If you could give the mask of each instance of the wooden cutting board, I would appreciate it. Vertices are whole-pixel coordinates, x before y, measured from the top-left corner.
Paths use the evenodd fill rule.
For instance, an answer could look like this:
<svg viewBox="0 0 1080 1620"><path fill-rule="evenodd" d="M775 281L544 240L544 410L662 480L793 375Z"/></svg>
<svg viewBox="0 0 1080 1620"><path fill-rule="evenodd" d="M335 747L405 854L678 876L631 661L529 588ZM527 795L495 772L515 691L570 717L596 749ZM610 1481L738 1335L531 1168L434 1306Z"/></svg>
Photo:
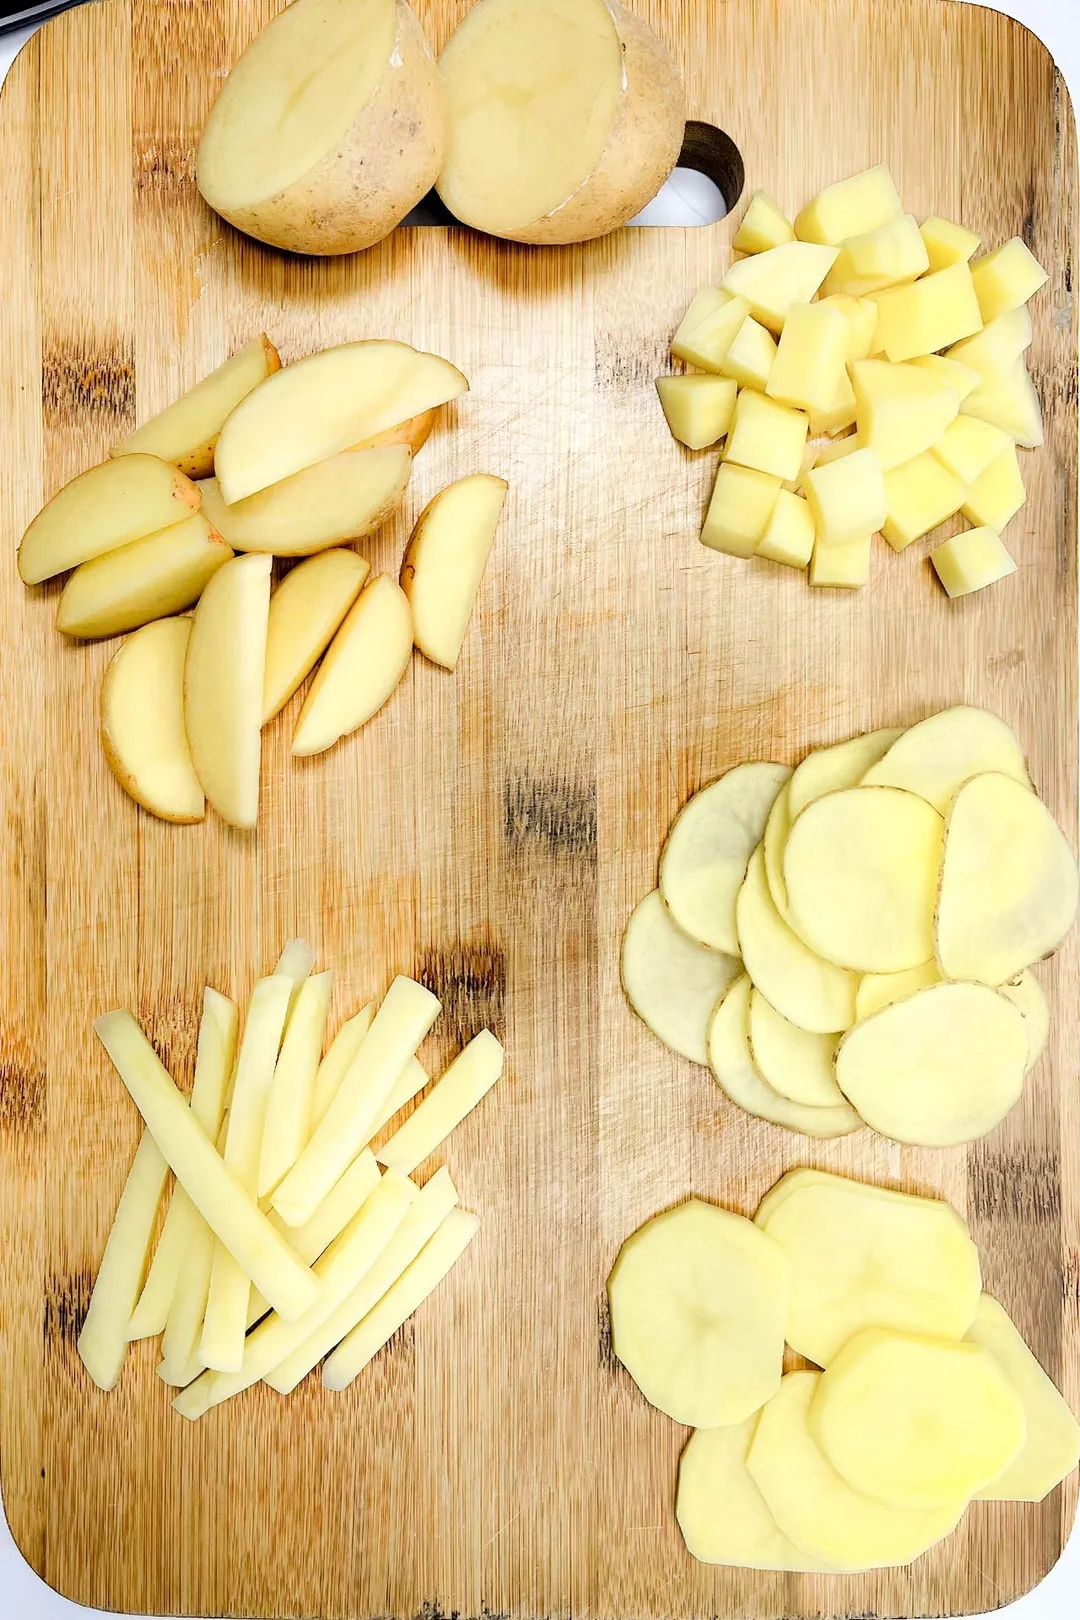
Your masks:
<svg viewBox="0 0 1080 1620"><path fill-rule="evenodd" d="M723 127L743 151L748 179L793 210L822 184L887 159L911 211L960 217L993 244L1022 232L1051 274L1035 305L1034 373L1047 411L1047 448L1022 458L1031 498L1008 534L1021 571L992 592L950 605L918 548L896 558L880 546L864 593L812 593L800 574L716 557L696 540L715 456L686 454L669 439L651 384L688 295L727 266L733 228L634 230L576 250L522 250L458 230L404 229L369 254L330 263L289 259L235 235L201 205L192 177L196 135L223 75L273 9L268 0L106 0L53 21L18 60L0 101L0 398L6 460L0 487L4 995L0 1001L0 1445L4 1503L20 1548L48 1583L84 1603L153 1614L621 1620L982 1613L1030 1589L1056 1561L1074 1514L1075 1480L1039 1506L975 1506L954 1538L909 1570L826 1580L706 1569L686 1556L671 1512L682 1430L648 1407L611 1356L603 1285L622 1239L651 1213L693 1191L749 1213L783 1169L815 1163L946 1195L970 1217L992 1287L1080 1408L1077 956L1072 943L1042 972L1056 1014L1051 1050L1004 1126L968 1152L907 1152L869 1135L815 1144L735 1113L706 1074L667 1054L625 1008L618 985L618 935L634 902L654 884L658 846L680 801L735 761L794 760L809 747L965 700L993 707L1020 731L1040 791L1071 834L1077 826L1076 147L1068 94L1046 51L1023 27L979 7L931 0L638 0L683 65L692 115ZM342 339L387 335L440 351L468 372L473 389L420 456L402 519L366 547L374 567L396 571L409 524L437 487L468 470L504 473L512 498L456 679L419 661L380 717L325 758L293 764L284 721L269 729L259 835L166 826L140 813L111 780L96 735L97 687L114 645L67 646L53 629L56 588L24 591L13 565L17 538L43 499L262 327L289 359ZM92 1390L73 1351L82 1311L139 1131L134 1111L90 1033L95 1013L130 1005L185 1084L204 982L242 996L295 930L337 969L335 1017L410 970L437 989L448 1009L432 1061L487 1022L507 1041L509 1077L453 1139L447 1158L482 1235L452 1279L344 1397L311 1380L290 1400L258 1388L192 1427L172 1414L145 1344L111 1397ZM466 0L425 0L419 11L440 48Z"/></svg>

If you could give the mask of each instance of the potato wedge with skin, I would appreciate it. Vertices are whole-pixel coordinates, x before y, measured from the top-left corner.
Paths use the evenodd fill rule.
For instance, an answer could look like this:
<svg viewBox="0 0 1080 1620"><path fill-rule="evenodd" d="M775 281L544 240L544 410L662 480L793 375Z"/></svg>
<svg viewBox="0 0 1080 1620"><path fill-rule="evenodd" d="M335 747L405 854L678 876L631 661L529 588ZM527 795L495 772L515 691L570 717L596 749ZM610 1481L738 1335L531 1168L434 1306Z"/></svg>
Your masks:
<svg viewBox="0 0 1080 1620"><path fill-rule="evenodd" d="M199 511L179 523L80 565L66 582L57 606L57 629L69 636L85 639L113 636L178 613L196 602L210 579L233 555L233 551Z"/></svg>
<svg viewBox="0 0 1080 1620"><path fill-rule="evenodd" d="M1027 1072L1031 1070L1040 1059L1047 1045L1051 1028L1051 1016L1046 994L1040 982L1030 970L1026 970L1015 978L1000 985L998 990L1017 1007L1023 1016L1028 1037L1029 1050Z"/></svg>
<svg viewBox="0 0 1080 1620"><path fill-rule="evenodd" d="M414 643L431 661L451 671L455 669L507 495L508 482L489 473L463 477L439 492L428 504L415 525L401 566L400 584L412 610Z"/></svg>
<svg viewBox="0 0 1080 1620"><path fill-rule="evenodd" d="M349 550L335 548L308 558L291 570L271 596L268 620L263 703L263 725L279 713L306 678L329 645L360 592L371 569L366 560Z"/></svg>
<svg viewBox="0 0 1080 1620"><path fill-rule="evenodd" d="M261 333L168 407L138 428L111 452L114 457L146 451L174 465L193 480L210 477L214 469L214 452L219 432L227 416L264 378L281 368L278 351L265 335Z"/></svg>
<svg viewBox="0 0 1080 1620"><path fill-rule="evenodd" d="M747 1467L747 1457L758 1419L756 1414L738 1425L692 1433L680 1460L675 1514L689 1553L701 1562L744 1568L826 1573L829 1567L802 1551L780 1530Z"/></svg>
<svg viewBox="0 0 1080 1620"><path fill-rule="evenodd" d="M365 724L387 701L400 682L408 666L413 644L412 616L406 596L389 576L379 576L364 587L327 651L304 702L293 737L292 752L296 757L322 753L343 737Z"/></svg>
<svg viewBox="0 0 1080 1620"><path fill-rule="evenodd" d="M20 578L27 584L36 584L185 519L200 507L200 489L180 471L157 457L140 453L105 462L74 478L54 495L25 531L16 557Z"/></svg>
<svg viewBox="0 0 1080 1620"><path fill-rule="evenodd" d="M736 914L741 955L752 982L781 1014L801 1029L826 1034L849 1028L854 1021L858 976L815 955L782 919L771 897L765 872L763 851L756 851L751 860L737 900Z"/></svg>
<svg viewBox="0 0 1080 1620"><path fill-rule="evenodd" d="M904 731L884 755L864 773L863 786L892 786L921 796L944 816L961 785L971 777L988 772L1000 772L1030 788L1031 784L1020 743L1005 722L988 711L968 706L958 706L938 713Z"/></svg>
<svg viewBox="0 0 1080 1620"><path fill-rule="evenodd" d="M1023 1339L1003 1307L991 1295L983 1294L966 1338L992 1355L1023 1404L1026 1421L1026 1436L1024 1445L1002 1473L975 1493L979 1500L1013 1500L1039 1502L1080 1463L1080 1424Z"/></svg>
<svg viewBox="0 0 1080 1620"><path fill-rule="evenodd" d="M942 976L935 961L930 961L914 968L886 974L867 974L861 980L856 998L857 1017L861 1021L926 987L941 982Z"/></svg>
<svg viewBox="0 0 1080 1620"><path fill-rule="evenodd" d="M707 1066L706 1032L712 1010L740 971L736 958L699 946L674 923L657 889L645 897L634 910L624 932L620 959L622 987L633 1011L660 1040L673 1051L695 1063Z"/></svg>
<svg viewBox="0 0 1080 1620"><path fill-rule="evenodd" d="M310 555L352 539L364 538L382 526L399 508L411 475L412 457L407 445L397 444L363 450L349 450L305 469L232 505L226 503L215 478L200 483L204 514L236 551L265 552L282 557Z"/></svg>
<svg viewBox="0 0 1080 1620"><path fill-rule="evenodd" d="M143 627L122 643L106 670L101 691L101 731L106 760L121 786L142 807L165 820L183 823L201 822L205 814L205 798L193 766L184 723L183 680L192 620L172 617Z"/></svg>
<svg viewBox="0 0 1080 1620"><path fill-rule="evenodd" d="M835 1081L833 1065L838 1035L808 1033L785 1020L756 989L751 996L749 1018L750 1056L766 1082L783 1097L805 1106L820 1108L847 1108L847 1103Z"/></svg>
<svg viewBox="0 0 1080 1620"><path fill-rule="evenodd" d="M427 442L436 422L438 411L433 408L412 417L392 428L387 429L364 440L350 448L357 450L380 448L396 445L406 445L414 458Z"/></svg>
<svg viewBox="0 0 1080 1620"><path fill-rule="evenodd" d="M794 771L789 789L789 813L792 820L813 801L831 792L854 787L861 782L866 771L873 766L902 734L902 728L877 730L809 753Z"/></svg>

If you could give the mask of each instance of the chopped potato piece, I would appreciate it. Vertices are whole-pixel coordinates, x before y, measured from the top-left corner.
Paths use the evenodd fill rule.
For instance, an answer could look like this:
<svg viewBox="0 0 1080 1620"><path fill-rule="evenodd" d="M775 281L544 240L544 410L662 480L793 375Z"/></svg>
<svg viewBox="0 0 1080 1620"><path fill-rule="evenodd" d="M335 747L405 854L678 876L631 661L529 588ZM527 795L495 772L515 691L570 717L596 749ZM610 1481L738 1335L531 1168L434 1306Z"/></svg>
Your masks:
<svg viewBox="0 0 1080 1620"><path fill-rule="evenodd" d="M860 298L841 293L828 295L820 300L820 304L837 309L844 318L848 331L848 344L846 358L848 362L867 358L873 348L877 322L877 307L869 298Z"/></svg>
<svg viewBox="0 0 1080 1620"><path fill-rule="evenodd" d="M1000 992L1016 1005L1024 1018L1029 1046L1027 1072L1031 1071L1042 1055L1048 1042L1051 1028L1050 1011L1045 992L1040 982L1030 970L1025 970L1021 974L999 986Z"/></svg>
<svg viewBox="0 0 1080 1620"><path fill-rule="evenodd" d="M857 399L847 370L841 376L835 397L826 410L812 412L810 416L810 432L815 435L839 433L855 425L857 418Z"/></svg>
<svg viewBox="0 0 1080 1620"><path fill-rule="evenodd" d="M808 754L793 773L789 793L789 810L792 819L814 801L827 793L856 786L861 782L866 771L876 764L902 734L902 730L893 728L873 731L831 746L817 749Z"/></svg>
<svg viewBox="0 0 1080 1620"><path fill-rule="evenodd" d="M966 495L965 485L931 452L924 452L910 461L885 473L887 516L882 528L882 534L893 550L899 552L960 511Z"/></svg>
<svg viewBox="0 0 1080 1620"><path fill-rule="evenodd" d="M778 1013L755 989L750 998L749 1023L750 1056L766 1083L782 1096L794 1102L816 1108L845 1108L847 1103L835 1082L834 1059L838 1036L833 1034L815 1034L801 1030Z"/></svg>
<svg viewBox="0 0 1080 1620"><path fill-rule="evenodd" d="M806 444L809 426L808 417L802 412L781 404L752 389L743 389L738 396L725 451L725 460L783 480L798 477Z"/></svg>
<svg viewBox="0 0 1080 1620"><path fill-rule="evenodd" d="M1041 402L1022 358L1002 373L987 379L964 400L963 410L965 414L985 421L999 428L1023 448L1038 448L1044 443L1044 435Z"/></svg>
<svg viewBox="0 0 1080 1620"><path fill-rule="evenodd" d="M861 980L856 999L857 1019L861 1021L928 986L941 982L941 974L936 962L930 961L913 968L885 974L867 974Z"/></svg>
<svg viewBox="0 0 1080 1620"><path fill-rule="evenodd" d="M882 164L824 188L799 213L794 223L795 233L800 240L837 246L858 233L872 230L904 212L891 171Z"/></svg>
<svg viewBox="0 0 1080 1620"><path fill-rule="evenodd" d="M811 560L815 539L815 523L809 503L802 497L784 488L780 492L764 536L758 543L755 554L762 558L799 569L805 569Z"/></svg>
<svg viewBox="0 0 1080 1620"><path fill-rule="evenodd" d="M1005 313L1027 303L1048 281L1049 277L1021 237L1014 237L1000 247L972 263L971 272L983 320L988 323Z"/></svg>
<svg viewBox="0 0 1080 1620"><path fill-rule="evenodd" d="M944 816L960 786L972 776L987 772L1003 772L1030 789L1031 785L1022 750L1013 731L997 716L985 710L963 705L939 712L901 733L880 760L868 768L863 780L866 786L893 786L920 795Z"/></svg>
<svg viewBox="0 0 1080 1620"><path fill-rule="evenodd" d="M225 503L215 478L200 483L204 515L237 551L270 552L278 556L306 556L353 539L365 537L383 525L400 506L413 466L408 446L398 443L367 449L351 449L320 462L229 506Z"/></svg>
<svg viewBox="0 0 1080 1620"><path fill-rule="evenodd" d="M433 497L416 522L400 569L400 584L411 608L414 645L433 663L454 671L474 611L482 579L510 488L505 480L490 474L472 474L454 481Z"/></svg>
<svg viewBox="0 0 1080 1620"><path fill-rule="evenodd" d="M1039 1502L1080 1463L1080 1425L1061 1394L1045 1373L1002 1306L988 1294L982 1294L974 1320L966 1336L968 1341L982 1347L994 1358L1023 1404L1026 1421L1026 1437L1023 1447L1000 1475L975 1493L980 1500L1014 1500Z"/></svg>
<svg viewBox="0 0 1080 1620"><path fill-rule="evenodd" d="M1011 449L1011 438L1000 429L971 416L961 414L948 427L942 437L932 448L932 454L965 485L974 484L991 463Z"/></svg>
<svg viewBox="0 0 1080 1620"><path fill-rule="evenodd" d="M882 465L873 449L859 449L845 457L824 466L818 465L806 476L806 493L815 520L817 540L823 545L834 546L864 539L882 527L886 517L886 500Z"/></svg>
<svg viewBox="0 0 1080 1620"><path fill-rule="evenodd" d="M767 381L766 394L786 405L809 412L827 411L835 402L845 370L850 339L850 328L839 310L824 303L795 303L789 308L773 366Z"/></svg>
<svg viewBox="0 0 1080 1620"><path fill-rule="evenodd" d="M200 381L195 386L128 436L111 454L115 457L140 452L149 452L174 465L193 480L208 477L213 473L215 445L222 426L229 413L267 376L281 367L277 350L265 335L261 333Z"/></svg>
<svg viewBox="0 0 1080 1620"><path fill-rule="evenodd" d="M861 538L835 543L816 540L809 572L809 582L812 587L859 589L868 584L872 553L872 534Z"/></svg>
<svg viewBox="0 0 1080 1620"><path fill-rule="evenodd" d="M382 574L365 585L333 639L312 681L296 724L292 742L293 756L304 757L324 752L340 740L366 724L390 698L408 669L414 638L412 613L408 599L397 582Z"/></svg>
<svg viewBox="0 0 1080 1620"><path fill-rule="evenodd" d="M91 638L116 635L178 613L196 602L211 577L234 555L200 510L168 528L83 563L70 576L57 603L57 630L72 637Z"/></svg>
<svg viewBox="0 0 1080 1620"><path fill-rule="evenodd" d="M333 972L325 972L307 978L300 988L289 1018L267 1093L264 1124L258 1158L258 1197L267 1198L294 1163L309 1140L313 1099L333 983Z"/></svg>
<svg viewBox="0 0 1080 1620"><path fill-rule="evenodd" d="M860 445L875 451L885 472L909 462L932 447L959 413L959 394L951 382L939 375L911 365L891 365L884 361L872 359L854 363L850 369L856 400Z"/></svg>
<svg viewBox="0 0 1080 1620"><path fill-rule="evenodd" d="M965 260L925 276L910 285L883 292L878 299L880 341L888 359L896 363L937 352L980 331L983 324L970 268Z"/></svg>
<svg viewBox="0 0 1080 1620"><path fill-rule="evenodd" d="M829 1033L849 1028L854 1021L858 976L817 957L783 920L771 897L765 871L763 852L759 849L751 859L737 902L737 921L741 954L752 983L780 1013L800 1028L816 1033Z"/></svg>
<svg viewBox="0 0 1080 1620"><path fill-rule="evenodd" d="M671 352L677 358L711 372L718 372L732 342L750 311L748 301L721 289L708 287L701 290L692 302L687 314L672 340Z"/></svg>
<svg viewBox="0 0 1080 1620"><path fill-rule="evenodd" d="M408 1176L440 1146L461 1121L474 1109L503 1074L504 1048L489 1030L482 1030L465 1046L425 1099L378 1152L377 1159L384 1165Z"/></svg>
<svg viewBox="0 0 1080 1620"><path fill-rule="evenodd" d="M777 203L767 193L759 191L752 196L732 244L734 250L748 254L757 254L796 240L794 230Z"/></svg>
<svg viewBox="0 0 1080 1620"><path fill-rule="evenodd" d="M263 725L276 716L302 684L332 640L357 597L370 571L368 562L349 549L332 548L305 559L288 573L270 597L264 677Z"/></svg>
<svg viewBox="0 0 1080 1620"><path fill-rule="evenodd" d="M105 1248L88 1309L77 1343L78 1354L97 1387L105 1392L116 1386L128 1356L131 1322L143 1285L159 1208L170 1168L149 1131L144 1132L130 1169Z"/></svg>
<svg viewBox="0 0 1080 1620"><path fill-rule="evenodd" d="M634 910L624 932L621 955L622 986L632 1009L668 1048L695 1063L707 1066L706 1031L711 1011L738 973L740 964L733 957L698 945L674 923L658 891L651 892Z"/></svg>
<svg viewBox="0 0 1080 1620"><path fill-rule="evenodd" d="M978 387L981 379L979 372L957 360L938 355L931 355L916 358L907 363L917 368L926 370L950 382L958 393L961 403Z"/></svg>
<svg viewBox="0 0 1080 1620"><path fill-rule="evenodd" d="M824 1573L829 1567L802 1551L780 1530L747 1467L747 1457L758 1419L756 1414L739 1425L693 1432L680 1459L675 1515L688 1550L700 1562L744 1568Z"/></svg>
<svg viewBox="0 0 1080 1620"><path fill-rule="evenodd" d="M845 239L839 256L823 287L824 294L845 293L858 298L911 282L929 269L929 256L917 222L912 215L899 214L880 226Z"/></svg>
<svg viewBox="0 0 1080 1620"><path fill-rule="evenodd" d="M821 447L815 459L814 467L825 466L855 453L860 447L856 433L848 433L844 436L826 441Z"/></svg>
<svg viewBox="0 0 1080 1620"><path fill-rule="evenodd" d="M1009 522L1025 504L1027 496L1015 447L1010 447L985 470L976 482L967 489L962 509L964 516L975 526L987 526L1001 534Z"/></svg>
<svg viewBox="0 0 1080 1620"><path fill-rule="evenodd" d="M743 558L752 556L766 532L782 487L780 478L724 460L719 467L701 537L702 543L726 554Z"/></svg>
<svg viewBox="0 0 1080 1620"><path fill-rule="evenodd" d="M981 244L981 238L960 225L938 216L930 216L921 225L921 234L928 253L930 271L934 272L944 269L960 261L970 261Z"/></svg>
<svg viewBox="0 0 1080 1620"><path fill-rule="evenodd" d="M741 387L765 391L777 353L777 343L771 333L751 316L747 316L730 346L722 363L723 374Z"/></svg>
<svg viewBox="0 0 1080 1620"><path fill-rule="evenodd" d="M774 333L780 334L792 303L808 303L817 292L836 259L838 249L799 241L794 241L737 262L729 269L721 286L731 294L745 299L751 313Z"/></svg>
<svg viewBox="0 0 1080 1620"><path fill-rule="evenodd" d="M727 377L693 373L656 378L656 386L667 423L674 438L692 450L699 450L717 443L728 431L736 400L737 383Z"/></svg>
<svg viewBox="0 0 1080 1620"><path fill-rule="evenodd" d="M161 819L182 823L200 822L205 814L205 798L193 766L184 722L183 679L191 625L189 618L167 618L142 627L122 642L106 669L101 692L101 734L106 760L123 789L139 804Z"/></svg>
<svg viewBox="0 0 1080 1620"><path fill-rule="evenodd" d="M930 554L930 560L948 596L955 599L985 588L1016 572L1016 564L998 534L987 526L960 533L937 546Z"/></svg>
<svg viewBox="0 0 1080 1620"><path fill-rule="evenodd" d="M1032 319L1026 307L1021 307L1002 314L971 337L952 346L946 357L976 371L987 381L1007 372L1032 344L1034 336Z"/></svg>

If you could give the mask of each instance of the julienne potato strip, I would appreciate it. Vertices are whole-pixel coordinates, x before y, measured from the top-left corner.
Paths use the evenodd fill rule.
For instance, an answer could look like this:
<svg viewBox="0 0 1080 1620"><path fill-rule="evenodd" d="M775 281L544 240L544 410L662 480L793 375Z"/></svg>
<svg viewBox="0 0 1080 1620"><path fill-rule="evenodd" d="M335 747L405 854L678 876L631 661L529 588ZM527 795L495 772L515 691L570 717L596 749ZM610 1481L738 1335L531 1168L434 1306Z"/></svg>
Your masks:
<svg viewBox="0 0 1080 1620"><path fill-rule="evenodd" d="M308 1141L314 1091L333 984L333 973L325 972L309 978L301 985L291 1012L269 1092L259 1161L258 1192L260 1198L267 1197L296 1161Z"/></svg>
<svg viewBox="0 0 1080 1620"><path fill-rule="evenodd" d="M315 961L315 954L308 941L298 937L290 940L283 949L274 970L274 975L288 977L292 982L294 987L290 1005L290 1016L301 987L310 974Z"/></svg>
<svg viewBox="0 0 1080 1620"><path fill-rule="evenodd" d="M440 1145L495 1084L502 1074L504 1055L502 1046L490 1031L483 1030L464 1048L430 1093L378 1153L379 1162L407 1176Z"/></svg>
<svg viewBox="0 0 1080 1620"><path fill-rule="evenodd" d="M180 1388L191 1382L203 1369L204 1365L198 1353L217 1244L213 1233L192 1204L194 1225L191 1242L178 1276L161 1344L162 1360L157 1369L158 1376L166 1383ZM219 1129L216 1145L219 1156L223 1155L228 1123L227 1113Z"/></svg>
<svg viewBox="0 0 1080 1620"><path fill-rule="evenodd" d="M373 1155L364 1148L309 1221L302 1228L290 1229L274 1209L269 1211L269 1218L305 1263L312 1264L346 1228L379 1183L380 1171ZM253 1290L249 1304L248 1323L249 1328L268 1312L270 1308L257 1290Z"/></svg>
<svg viewBox="0 0 1080 1620"><path fill-rule="evenodd" d="M322 1121L373 1022L378 1003L372 1001L341 1025L319 1066L315 1084L310 1125L313 1134Z"/></svg>

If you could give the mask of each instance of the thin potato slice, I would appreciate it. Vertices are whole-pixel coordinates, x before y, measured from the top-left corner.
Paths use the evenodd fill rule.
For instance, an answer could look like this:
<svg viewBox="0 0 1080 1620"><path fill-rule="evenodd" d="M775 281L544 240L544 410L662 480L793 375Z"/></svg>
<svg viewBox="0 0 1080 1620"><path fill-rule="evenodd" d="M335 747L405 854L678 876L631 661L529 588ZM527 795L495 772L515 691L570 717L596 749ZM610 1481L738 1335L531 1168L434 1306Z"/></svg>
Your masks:
<svg viewBox="0 0 1080 1620"><path fill-rule="evenodd" d="M762 850L768 889L774 905L781 918L787 923L787 893L783 875L783 856L791 824L790 799L790 782L780 790L769 814L762 842Z"/></svg>
<svg viewBox="0 0 1080 1620"><path fill-rule="evenodd" d="M736 900L752 854L762 838L770 812L790 773L787 767L763 763L738 765L692 797L675 818L660 860L659 890L674 920L692 939L712 949L738 955Z"/></svg>
<svg viewBox="0 0 1080 1620"><path fill-rule="evenodd" d="M1022 750L1014 733L998 716L979 708L959 706L941 712L907 729L863 778L863 786L895 786L921 796L944 816L960 786L971 777L986 772L1001 772L1027 788L1031 786Z"/></svg>
<svg viewBox="0 0 1080 1620"><path fill-rule="evenodd" d="M860 1022L885 1008L909 997L919 990L941 982L941 974L935 961L930 961L917 967L893 973L865 975L860 983L856 999L856 1011Z"/></svg>
<svg viewBox="0 0 1080 1620"><path fill-rule="evenodd" d="M675 1514L689 1553L701 1562L741 1568L826 1573L829 1567L803 1552L780 1530L747 1467L747 1456L759 1420L756 1414L739 1425L695 1432L685 1447L680 1462Z"/></svg>
<svg viewBox="0 0 1080 1620"><path fill-rule="evenodd" d="M1001 1475L975 1493L981 1500L1013 1500L1039 1502L1080 1463L1080 1424L1023 1339L1003 1307L989 1295L984 1293L966 1339L983 1347L994 1357L1022 1402L1026 1419L1026 1443Z"/></svg>
<svg viewBox="0 0 1080 1620"><path fill-rule="evenodd" d="M789 812L792 820L812 802L826 794L859 785L866 773L903 734L902 728L877 730L810 753L795 770L789 790Z"/></svg>
<svg viewBox="0 0 1080 1620"><path fill-rule="evenodd" d="M946 977L969 979L998 986L1057 949L1072 925L1077 910L1078 878L1076 861L1060 827L1037 796L1009 777L995 772L967 781L957 794L948 818L937 913L937 959Z"/></svg>
<svg viewBox="0 0 1080 1620"><path fill-rule="evenodd" d="M758 1410L779 1387L790 1283L787 1261L780 1249L745 1217L693 1198L646 1221L623 1245L608 1280L613 1350L649 1401L678 1422L704 1429L739 1423Z"/></svg>
<svg viewBox="0 0 1080 1620"><path fill-rule="evenodd" d="M849 1028L854 1021L858 976L820 958L790 929L773 904L765 872L763 851L759 848L751 859L736 905L740 949L746 968L755 987L786 1019L809 1032L826 1034Z"/></svg>
<svg viewBox="0 0 1080 1620"><path fill-rule="evenodd" d="M838 1036L834 1034L815 1034L802 1030L785 1019L756 989L750 999L749 1041L752 1060L769 1086L793 1102L816 1108L848 1107L835 1081L834 1059Z"/></svg>
<svg viewBox="0 0 1080 1620"><path fill-rule="evenodd" d="M1045 991L1040 982L1030 970L1026 970L1017 977L999 986L1000 993L1016 1005L1024 1018L1029 1044L1027 1071L1031 1071L1044 1052L1050 1035L1051 1023L1050 1011Z"/></svg>
<svg viewBox="0 0 1080 1620"><path fill-rule="evenodd" d="M735 958L697 945L672 921L658 889L643 898L631 916L623 936L621 959L622 986L632 1008L647 1026L668 1048L696 1063L707 1066L706 1031L712 1011L740 970Z"/></svg>

